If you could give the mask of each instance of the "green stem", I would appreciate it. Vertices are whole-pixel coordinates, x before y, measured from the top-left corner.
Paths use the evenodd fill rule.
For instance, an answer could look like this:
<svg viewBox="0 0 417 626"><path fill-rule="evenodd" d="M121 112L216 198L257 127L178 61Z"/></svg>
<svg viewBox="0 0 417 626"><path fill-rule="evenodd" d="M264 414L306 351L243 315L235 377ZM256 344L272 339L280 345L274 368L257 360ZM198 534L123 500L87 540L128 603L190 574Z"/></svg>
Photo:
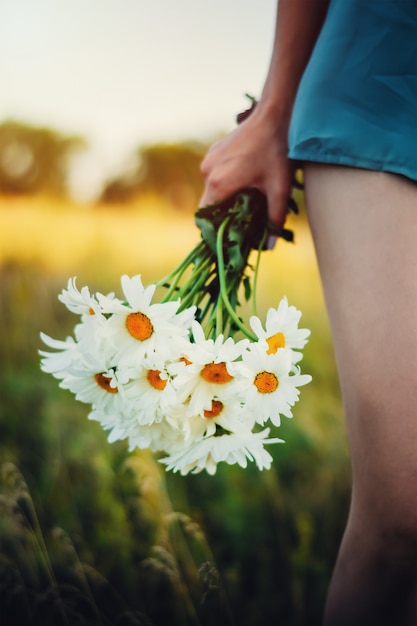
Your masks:
<svg viewBox="0 0 417 626"><path fill-rule="evenodd" d="M247 337L253 341L256 341L256 336L250 333L236 314L232 307L228 296L225 275L223 248L223 235L228 222L230 218L226 218L219 227L216 243L216 249L218 264L218 270L221 298L223 303L233 322L245 335Z"/></svg>
<svg viewBox="0 0 417 626"><path fill-rule="evenodd" d="M175 272L170 275L175 276L175 279L169 287L167 292L162 300L162 302L170 301L173 295L177 289L178 285L184 274L192 263L194 262L194 267L192 275L194 277L199 274L206 261L205 256L207 256L207 251L202 248L203 257L199 256L197 250L194 250L194 255L188 255L185 262L180 264ZM180 297L180 294L184 291L185 287L178 290L177 296ZM191 280L191 277L185 286L187 287Z"/></svg>
<svg viewBox="0 0 417 626"><path fill-rule="evenodd" d="M168 283L175 276L179 273L182 275L184 271L194 260L194 258L198 258L198 255L205 249L206 245L204 241L200 241L182 261L168 274L164 278L160 280L156 283L156 288L161 287Z"/></svg>
<svg viewBox="0 0 417 626"><path fill-rule="evenodd" d="M180 311L194 304L197 306L204 296L205 292L204 286L206 285L211 273L211 269L210 268L212 264L210 260L206 267L200 268L201 271L194 274L190 278L186 285L180 289L178 295L181 299ZM203 287L203 296L195 298L196 294L201 291ZM205 273L201 270L206 269Z"/></svg>
<svg viewBox="0 0 417 626"><path fill-rule="evenodd" d="M257 300L256 302L257 286L258 276L260 264L261 255L267 236L267 232L265 228L263 236L257 251L257 257L256 261L253 281L252 300L252 304L253 314L257 317Z"/></svg>
<svg viewBox="0 0 417 626"><path fill-rule="evenodd" d="M213 264L213 260L211 258L207 258L200 262L198 266L196 265L194 266L188 279L185 285L180 288L178 294L180 298L188 295L191 291L195 291L196 286L203 284L207 281L210 275L211 271L210 269Z"/></svg>
<svg viewBox="0 0 417 626"><path fill-rule="evenodd" d="M215 331L214 323L212 316L210 316L208 321L204 325L204 332L207 339L211 338L215 340L216 336L215 332L213 337L210 336L213 334L213 331Z"/></svg>
<svg viewBox="0 0 417 626"><path fill-rule="evenodd" d="M212 296L209 295L208 299L204 306L199 315L199 320L202 325L205 326L205 331L207 330L211 317L211 315L209 315L210 307L212 310L215 305L215 301L213 300ZM204 323L204 321L208 315L208 322Z"/></svg>
<svg viewBox="0 0 417 626"><path fill-rule="evenodd" d="M217 306L215 310L216 312L216 323L215 321L216 336L217 336L223 333L223 311L222 306Z"/></svg>

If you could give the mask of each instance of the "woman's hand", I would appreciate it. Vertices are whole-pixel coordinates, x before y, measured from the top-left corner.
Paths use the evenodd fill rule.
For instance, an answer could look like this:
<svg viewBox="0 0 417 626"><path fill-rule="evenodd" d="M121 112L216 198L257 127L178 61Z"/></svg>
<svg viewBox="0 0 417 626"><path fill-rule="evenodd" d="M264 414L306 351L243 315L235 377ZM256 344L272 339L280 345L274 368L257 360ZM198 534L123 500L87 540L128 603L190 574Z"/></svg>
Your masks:
<svg viewBox="0 0 417 626"><path fill-rule="evenodd" d="M291 191L294 167L287 157L287 127L280 129L273 111L265 111L260 102L248 118L226 137L213 145L208 152L201 165L201 171L205 181L205 190L199 206L205 206L224 199L243 188L256 188L265 194L268 202L268 214L270 222L279 229L284 225L288 201Z"/></svg>
<svg viewBox="0 0 417 626"><path fill-rule="evenodd" d="M295 166L288 160L287 135L290 118L300 79L307 64L326 15L329 0L316 0L309 2L305 0L279 0L277 14L273 51L266 79L259 102L248 118L224 139L215 144L209 151L201 167L206 186L201 202L201 207L222 200L246 187L256 187L267 196L269 219L278 229L284 225Z"/></svg>

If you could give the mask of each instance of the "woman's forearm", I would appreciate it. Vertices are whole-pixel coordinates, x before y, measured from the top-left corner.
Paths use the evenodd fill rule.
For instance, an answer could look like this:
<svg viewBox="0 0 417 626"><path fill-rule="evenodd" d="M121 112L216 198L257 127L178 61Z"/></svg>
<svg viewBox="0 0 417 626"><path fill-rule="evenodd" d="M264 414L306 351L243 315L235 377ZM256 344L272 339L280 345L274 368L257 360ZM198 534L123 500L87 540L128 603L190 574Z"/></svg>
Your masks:
<svg viewBox="0 0 417 626"><path fill-rule="evenodd" d="M259 103L259 107L273 114L280 125L288 125L295 97L302 74L307 64L321 28L328 8L329 0L278 0L274 45L266 80Z"/></svg>
<svg viewBox="0 0 417 626"><path fill-rule="evenodd" d="M308 61L324 20L329 0L279 0L277 15L275 40L270 65L260 99L251 114L227 136L212 146L202 163L201 168L206 184L201 202L203 206L226 198L240 189L248 187L256 188L266 195L268 203L269 220L279 228L284 224L293 177L293 165L288 158L288 128L295 98L300 80Z"/></svg>

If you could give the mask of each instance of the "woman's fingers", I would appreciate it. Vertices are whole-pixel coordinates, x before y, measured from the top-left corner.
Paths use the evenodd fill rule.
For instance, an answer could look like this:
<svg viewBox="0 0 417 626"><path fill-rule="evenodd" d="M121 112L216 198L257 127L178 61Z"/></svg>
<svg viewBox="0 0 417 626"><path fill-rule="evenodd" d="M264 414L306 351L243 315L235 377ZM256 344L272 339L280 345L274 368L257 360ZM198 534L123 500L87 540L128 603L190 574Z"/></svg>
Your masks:
<svg viewBox="0 0 417 626"><path fill-rule="evenodd" d="M286 136L281 136L270 122L266 125L265 118L258 116L256 109L251 116L224 138L212 146L201 163L201 172L205 182L205 189L199 206L206 206L223 200L244 188L256 188L267 196L269 221L274 228L274 235L279 233L285 221L292 184L293 168L287 156Z"/></svg>
<svg viewBox="0 0 417 626"><path fill-rule="evenodd" d="M205 180L205 190L201 200L202 206L212 204L217 201L221 201L243 188L248 187L253 187L252 175L250 170L245 171L245 159L240 159L235 157L229 158L224 158L220 157L212 163L214 164L202 168L202 172Z"/></svg>
<svg viewBox="0 0 417 626"><path fill-rule="evenodd" d="M266 183L264 189L261 189L266 195L268 203L268 217L269 221L276 229L280 229L284 224L287 213L288 202L291 195L292 187L292 169L287 159L280 159L276 165L276 175L271 175Z"/></svg>

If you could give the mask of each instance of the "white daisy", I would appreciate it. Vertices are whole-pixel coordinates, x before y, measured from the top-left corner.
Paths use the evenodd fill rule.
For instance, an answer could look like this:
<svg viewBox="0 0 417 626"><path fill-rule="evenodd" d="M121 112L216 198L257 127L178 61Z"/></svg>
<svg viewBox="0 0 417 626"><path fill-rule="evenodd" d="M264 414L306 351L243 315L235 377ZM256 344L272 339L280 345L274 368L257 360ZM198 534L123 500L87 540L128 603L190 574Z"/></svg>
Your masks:
<svg viewBox="0 0 417 626"><path fill-rule="evenodd" d="M79 351L84 354L89 354L100 355L101 359L113 360L115 350L113 344L109 339L106 329L106 317L99 312L92 314L86 314L81 316L81 322L75 325L74 329L74 333L78 346Z"/></svg>
<svg viewBox="0 0 417 626"><path fill-rule="evenodd" d="M170 411L177 403L177 395L170 379L162 363L159 367L149 366L145 359L143 366L137 369L135 374L125 386L124 391L126 399L129 403L131 412L139 425L150 425L156 422L161 422L166 413Z"/></svg>
<svg viewBox="0 0 417 626"><path fill-rule="evenodd" d="M113 442L126 439L128 437L129 423L125 415L121 412L118 406L116 411L109 410L105 411L94 406L88 415L88 419L98 422L105 431L108 431L108 439L109 443L113 443Z"/></svg>
<svg viewBox="0 0 417 626"><path fill-rule="evenodd" d="M219 335L215 340L205 338L204 332L200 324L194 320L192 327L194 343L189 342L186 348L182 353L182 358L175 363L170 364L168 368L169 373L174 377L173 384L178 393L179 401L188 401L187 413L189 416L203 414L203 412L211 410L213 398L217 398L223 402L237 392L236 379L231 372L232 363L242 355L242 353L249 344L248 339L236 342L230 337L225 340L223 335Z"/></svg>
<svg viewBox="0 0 417 626"><path fill-rule="evenodd" d="M52 348L57 352L38 351L41 356L41 369L46 372L51 374L57 378L64 378L72 368L85 368L85 360L90 361L90 357L102 361L110 361L114 352L113 346L106 341L106 336L104 332L104 326L105 318L100 314L85 317L83 322L76 325L74 329L75 339L72 337L67 337L65 341L56 340L43 333L40 333L41 340L49 347Z"/></svg>
<svg viewBox="0 0 417 626"><path fill-rule="evenodd" d="M102 315L100 306L97 299L91 295L88 287L86 286L79 291L76 286L76 277L69 279L67 287L58 295L58 299L72 312L80 315L81 321L75 326L74 330L75 340L77 344L77 349L82 353L94 352L105 346L105 342L106 336L104 330L105 317ZM48 340L47 335L41 334L42 341L47 342ZM58 343L53 347L60 349Z"/></svg>
<svg viewBox="0 0 417 626"><path fill-rule="evenodd" d="M96 298L92 295L90 293L88 286L83 286L80 292L76 286L76 276L68 280L67 288L62 290L61 294L58 295L58 299L73 313L81 315L93 315L100 312L100 306Z"/></svg>
<svg viewBox="0 0 417 626"><path fill-rule="evenodd" d="M154 352L162 355L164 359L174 358L183 343L184 338L188 336L188 328L194 308L177 314L181 301L151 304L156 285L151 285L145 288L139 275L132 278L124 275L121 280L126 302L114 299L109 299L99 294L97 294L103 313L112 313L106 324L106 330L115 350L115 358L117 363L124 364L139 365L145 357L150 357Z"/></svg>
<svg viewBox="0 0 417 626"><path fill-rule="evenodd" d="M161 422L155 422L150 426L138 424L136 420L130 423L127 429L127 433L129 445L130 452L136 448L145 449L149 449L155 452L168 451L172 449L181 449L184 442L184 434L182 429L169 419L164 418Z"/></svg>
<svg viewBox="0 0 417 626"><path fill-rule="evenodd" d="M238 396L235 395L221 400L217 397L212 398L211 403L211 408L207 410L203 410L200 414L189 416L189 410L187 404L182 405L183 416L182 419L182 425L185 432L185 441L195 441L215 434L219 427L229 432L237 432L249 424L247 413L243 412L242 404ZM254 421L250 419L250 428L254 425Z"/></svg>
<svg viewBox="0 0 417 626"><path fill-rule="evenodd" d="M242 388L244 393L246 410L253 413L258 424L263 425L269 418L275 426L280 426L280 415L292 417L291 407L295 404L299 397L298 387L306 384L311 381L311 376L292 372L292 351L284 347L274 354L267 354L261 344L254 343L243 355L241 369L243 380Z"/></svg>
<svg viewBox="0 0 417 626"><path fill-rule="evenodd" d="M238 464L245 469L248 461L254 461L260 470L271 468L272 456L264 448L265 444L282 442L278 438L267 439L269 428L263 431L255 434L249 430L237 433L227 434L205 438L162 459L161 462L167 465L167 469L185 475L189 473L198 473L205 469L211 476L216 472L218 462L224 462L231 464Z"/></svg>
<svg viewBox="0 0 417 626"><path fill-rule="evenodd" d="M81 356L78 345L75 341L73 337L67 337L65 341L53 339L41 331L40 336L43 342L49 347L58 351L53 353L42 350L38 350L41 357L41 371L52 374L56 379L64 378L67 374L67 370L80 360Z"/></svg>
<svg viewBox="0 0 417 626"><path fill-rule="evenodd" d="M151 424L141 424L138 420L138 414L131 402L124 393L125 388L122 384L119 388L119 392L124 402L118 405L110 405L98 407L94 404L88 416L89 419L99 422L104 429L108 432L108 441L111 443L117 440L127 439L129 444L130 451L136 448L144 449L148 448L154 451L166 450L175 445L179 445L184 439L184 435L181 429L169 419L164 418L159 421L155 421Z"/></svg>
<svg viewBox="0 0 417 626"><path fill-rule="evenodd" d="M71 366L67 371L66 375L60 383L60 387L70 390L74 394L76 399L84 403L90 404L103 411L117 414L125 412L125 401L123 395L122 385L119 383L115 367L111 364L101 359L97 355L87 354L81 357L78 363Z"/></svg>
<svg viewBox="0 0 417 626"><path fill-rule="evenodd" d="M302 314L296 307L288 305L287 297L284 297L281 301L276 309L270 308L267 312L266 320L264 329L260 319L256 316L250 317L250 325L255 334L260 341L266 341L266 349L268 354L274 354L281 348L290 348L295 351L293 357L293 363L297 362L302 359L302 354L296 351L303 349L307 341L310 334L310 330L297 328Z"/></svg>

